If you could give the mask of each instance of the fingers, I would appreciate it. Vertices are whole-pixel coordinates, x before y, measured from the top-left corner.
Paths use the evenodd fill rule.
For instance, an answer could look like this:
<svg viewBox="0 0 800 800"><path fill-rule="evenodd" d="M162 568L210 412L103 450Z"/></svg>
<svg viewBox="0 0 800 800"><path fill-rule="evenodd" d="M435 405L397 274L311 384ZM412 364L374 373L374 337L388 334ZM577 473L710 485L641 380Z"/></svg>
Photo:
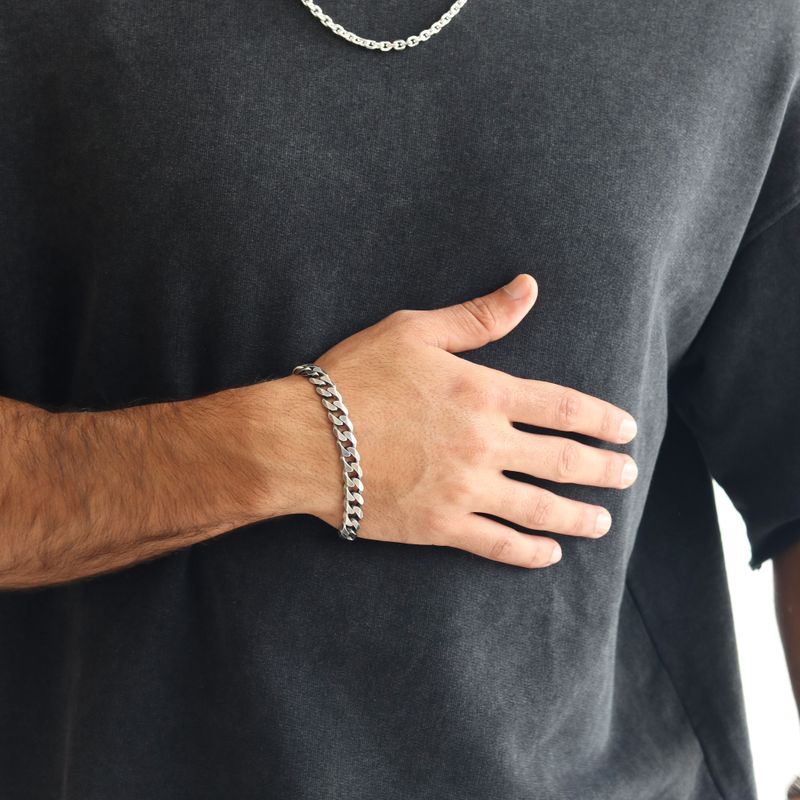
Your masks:
<svg viewBox="0 0 800 800"><path fill-rule="evenodd" d="M416 313L421 338L428 343L453 353L457 353L478 348L504 336L512 330L529 311L536 299L538 289L535 279L527 273L523 273L508 284L489 293L454 305Z"/></svg>
<svg viewBox="0 0 800 800"><path fill-rule="evenodd" d="M635 481L639 472L634 459L628 455L586 445L565 437L528 433L511 427L511 431L498 446L498 455L503 469L534 475L550 481L620 489L629 488Z"/></svg>
<svg viewBox="0 0 800 800"><path fill-rule="evenodd" d="M488 559L518 566L531 568L548 566L557 562L561 556L561 548L554 540L539 536L518 532L508 526L474 513L466 514L458 533L442 543Z"/></svg>
<svg viewBox="0 0 800 800"><path fill-rule="evenodd" d="M633 439L637 432L636 423L631 415L611 403L569 387L544 381L516 377L498 370L493 370L492 380L500 381L503 388L503 395L507 401L504 409L510 420L545 428L579 433L615 443L626 443Z"/></svg>
<svg viewBox="0 0 800 800"><path fill-rule="evenodd" d="M563 497L542 488L499 474L496 479L490 479L485 484L484 496L476 504L480 511L494 515L533 530L542 530L573 536L597 538L606 534L611 526L611 516L605 508Z"/></svg>

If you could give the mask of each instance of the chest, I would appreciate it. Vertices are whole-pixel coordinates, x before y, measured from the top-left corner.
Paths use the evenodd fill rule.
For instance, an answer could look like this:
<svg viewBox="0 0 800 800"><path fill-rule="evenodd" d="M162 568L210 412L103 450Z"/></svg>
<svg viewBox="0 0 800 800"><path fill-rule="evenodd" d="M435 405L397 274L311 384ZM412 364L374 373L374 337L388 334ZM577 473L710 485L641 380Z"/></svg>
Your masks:
<svg viewBox="0 0 800 800"><path fill-rule="evenodd" d="M615 351L618 371L642 358L642 342L654 342L666 361L688 344L716 294L747 218L749 180L739 157L754 131L746 113L738 127L730 127L730 104L741 100L725 94L726 53L744 32L719 8L675 10L644 4L471 0L441 33L412 49L386 54L353 46L322 27L300 2L282 2L154 5L102 3L89 15L60 11L66 34L42 49L39 82L42 124L59 131L53 140L50 194L58 213L53 229L81 293L94 303L90 319L83 307L86 340L121 341L103 351L119 359L123 342L137 342L137 358L161 363L167 376L180 358L208 365L234 363L250 374L255 366L236 361L250 353L259 365L283 370L294 355L287 342L300 340L305 351L318 351L399 307L430 308L488 291L523 270L533 273L541 286L536 320L523 329L502 367L522 371L536 354L542 376L563 380L564 347L575 354L578 372L600 351ZM427 27L442 12L422 0L393 0L382 4L329 0L324 10L351 31L378 39L403 37Z"/></svg>

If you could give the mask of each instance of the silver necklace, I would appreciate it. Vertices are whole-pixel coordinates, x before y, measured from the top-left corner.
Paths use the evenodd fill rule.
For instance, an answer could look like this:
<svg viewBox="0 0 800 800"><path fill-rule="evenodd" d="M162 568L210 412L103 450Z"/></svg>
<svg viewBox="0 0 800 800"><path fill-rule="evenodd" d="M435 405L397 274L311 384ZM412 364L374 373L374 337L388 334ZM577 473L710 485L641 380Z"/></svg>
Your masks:
<svg viewBox="0 0 800 800"><path fill-rule="evenodd" d="M365 38L344 29L340 24L336 23L312 0L301 0L311 13L324 25L336 34L354 44L370 49L377 49L385 52L391 50L401 50L407 47L414 47L422 41L426 41L445 27L458 13L468 0L456 0L448 10L435 22L428 28L413 36L392 41L378 41Z"/></svg>

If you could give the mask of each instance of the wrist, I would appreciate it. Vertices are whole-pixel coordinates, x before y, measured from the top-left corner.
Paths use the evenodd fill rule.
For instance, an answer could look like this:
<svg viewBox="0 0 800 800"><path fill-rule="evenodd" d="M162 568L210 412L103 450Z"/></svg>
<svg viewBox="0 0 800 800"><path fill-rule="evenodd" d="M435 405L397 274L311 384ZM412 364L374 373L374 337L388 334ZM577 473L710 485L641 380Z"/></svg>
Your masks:
<svg viewBox="0 0 800 800"><path fill-rule="evenodd" d="M328 416L317 394L307 378L297 375L289 375L281 378L262 382L242 389L248 409L245 415L252 426L251 444L256 482L254 513L259 520L291 514L311 514L339 528L342 514L342 480L339 453Z"/></svg>

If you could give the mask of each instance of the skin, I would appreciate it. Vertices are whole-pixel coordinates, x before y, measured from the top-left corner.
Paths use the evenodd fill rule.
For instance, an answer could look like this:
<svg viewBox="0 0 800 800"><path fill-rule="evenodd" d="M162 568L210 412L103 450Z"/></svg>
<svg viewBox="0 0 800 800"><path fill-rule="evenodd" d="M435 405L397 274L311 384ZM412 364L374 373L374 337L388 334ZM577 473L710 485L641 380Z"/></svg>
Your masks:
<svg viewBox="0 0 800 800"><path fill-rule="evenodd" d="M790 675L795 700L800 714L800 539L773 558L774 598L777 618Z"/></svg>
<svg viewBox="0 0 800 800"><path fill-rule="evenodd" d="M601 506L582 503L502 475L504 468L558 481L621 489L634 482L622 476L623 466L634 463L629 455L579 443L565 436L528 434L512 427L512 420L624 444L634 436L635 426L621 434L621 422L633 419L622 409L572 388L521 378L455 356L507 335L534 306L537 290L535 279L524 273L510 287L448 307L428 311L400 310L338 344L315 360L335 378L353 419L366 482L365 513L359 533L362 538L461 548L484 557L527 568L548 566L559 553L557 544L537 530L597 538L609 528L595 526ZM178 402L155 403L108 411L52 412L8 398L0 398L0 476L0 589L17 589L53 585L116 570L204 540L254 521L287 514L308 513L338 528L342 512L341 462L329 421L310 383L300 375L290 376ZM488 512L530 528L529 535L476 514Z"/></svg>
<svg viewBox="0 0 800 800"><path fill-rule="evenodd" d="M263 465L252 447L257 438L246 390L230 390L187 402L144 405L118 411L54 413L6 398L0 398L0 560L0 589L22 589L58 584L119 569L195 543L255 520L256 480L263 475Z"/></svg>
<svg viewBox="0 0 800 800"><path fill-rule="evenodd" d="M775 609L794 696L798 710L800 715L800 539L778 554L773 560L774 595ZM787 798L798 796L787 794Z"/></svg>
<svg viewBox="0 0 800 800"><path fill-rule="evenodd" d="M360 538L457 547L493 560L528 568L548 566L559 553L557 542L537 532L548 531L591 538L606 534L611 519L598 529L598 514L609 514L603 507L580 502L505 476L503 470L527 473L556 482L624 489L635 481L635 464L630 455L579 443L565 436L528 434L513 427L513 420L563 432L578 432L613 443L628 443L635 433L635 422L627 412L605 401L561 385L521 378L455 356L506 336L531 309L538 295L534 278L524 273L513 288L516 299L501 287L492 294L433 311L402 310L353 335L314 360L335 380L353 422L365 478L364 515L358 533ZM274 484L284 514L300 508L338 527L342 520L342 478L337 446L319 400L305 377L292 375L277 381L284 393L290 440L303 430L312 445L293 454L293 477ZM525 534L474 512L488 512L532 530ZM633 466L633 475L623 476L624 466ZM633 424L621 431L624 420ZM316 481L308 492L308 479Z"/></svg>

